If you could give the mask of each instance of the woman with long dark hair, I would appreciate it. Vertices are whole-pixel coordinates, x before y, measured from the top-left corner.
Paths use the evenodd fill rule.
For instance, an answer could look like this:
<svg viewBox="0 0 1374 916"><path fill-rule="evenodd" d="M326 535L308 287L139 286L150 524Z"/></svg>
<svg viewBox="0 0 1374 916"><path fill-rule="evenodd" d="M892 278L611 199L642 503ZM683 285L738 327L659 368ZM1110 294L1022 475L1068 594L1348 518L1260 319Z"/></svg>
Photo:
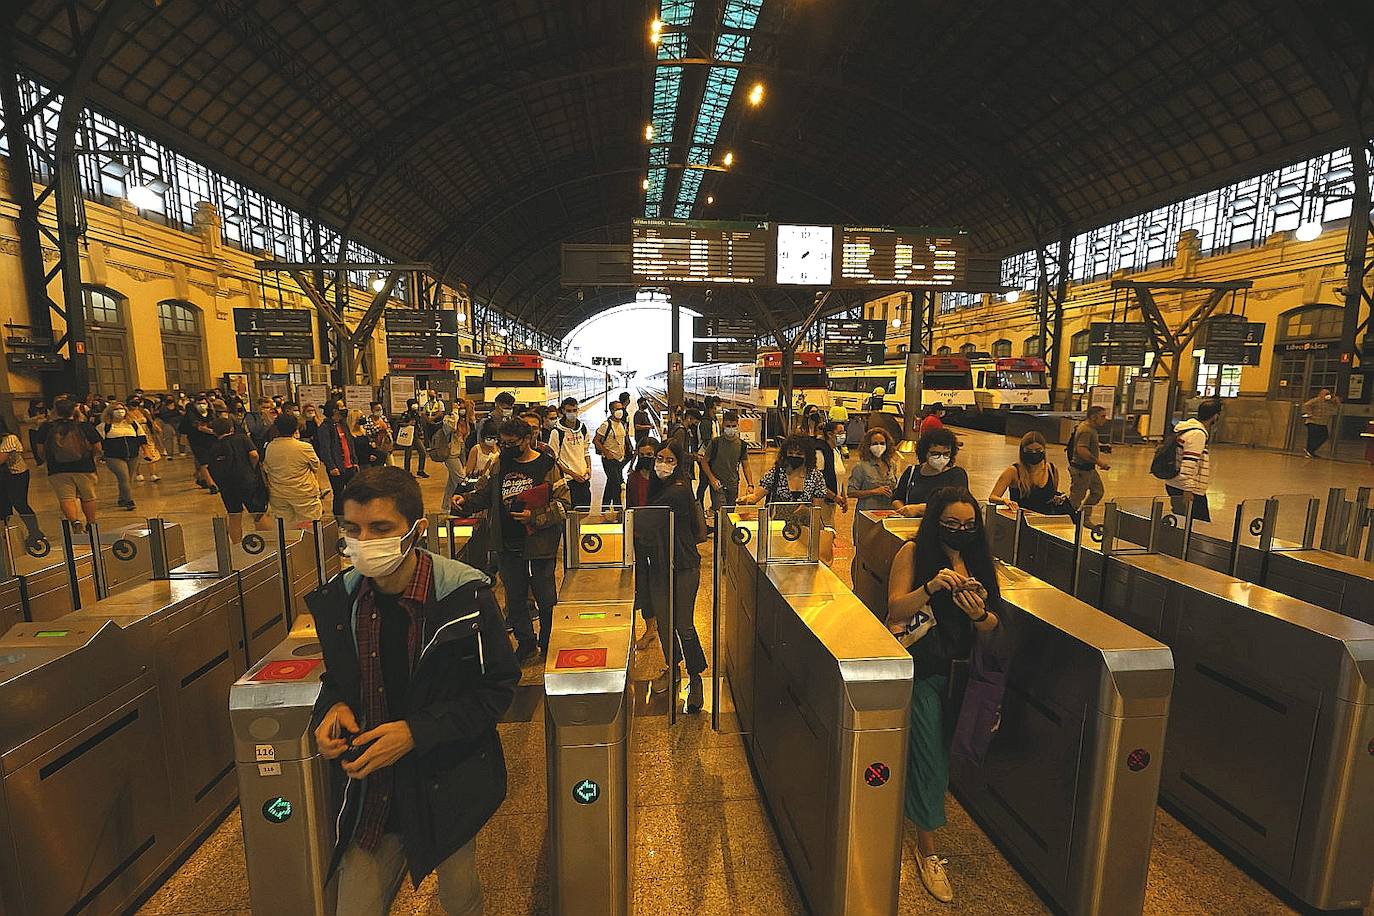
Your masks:
<svg viewBox="0 0 1374 916"><path fill-rule="evenodd" d="M708 665L694 623L695 602L700 582L700 553L697 545L705 538L704 526L688 475L689 457L679 442L670 440L661 445L655 456L649 492L649 507L666 507L673 520L673 543L667 541L667 513L642 511L636 516L635 541L647 559L648 588L642 591L656 620L664 657L670 666L652 685L656 693L665 689L670 682L672 671L680 660L685 660L689 677L689 687L686 708L690 714L699 711L703 704L702 674ZM668 631L668 562L672 563L673 632Z"/></svg>
<svg viewBox="0 0 1374 916"><path fill-rule="evenodd" d="M1014 511L1019 507L1029 512L1045 514L1071 514L1071 507L1066 496L1058 491L1059 478L1056 466L1046 457L1047 441L1039 432L1031 431L1022 436L1019 447L1018 460L1002 472L989 495L988 503L1000 504Z"/></svg>
<svg viewBox="0 0 1374 916"><path fill-rule="evenodd" d="M977 501L965 488L942 488L931 494L915 538L903 545L893 560L889 580L887 625L912 654L914 673L910 718L907 779L904 812L916 825L919 873L928 891L942 902L953 902L953 893L941 858L935 849L935 831L945 824L944 798L948 783L949 750L944 737L943 707L949 689L951 664L970 657L976 641L999 639L1003 614L993 558L985 534Z"/></svg>
<svg viewBox="0 0 1374 916"><path fill-rule="evenodd" d="M23 446L18 436L12 431L4 417L0 415L0 519L7 527L12 514L17 512L27 531L26 543L33 544L45 537L39 526L36 515L28 500L30 472L23 456Z"/></svg>
<svg viewBox="0 0 1374 916"><path fill-rule="evenodd" d="M743 504L755 504L762 501L788 503L804 502L812 503L836 494L828 489L822 473L816 466L816 448L814 440L810 436L795 435L787 438L778 451L774 466L763 474L754 490L739 501Z"/></svg>

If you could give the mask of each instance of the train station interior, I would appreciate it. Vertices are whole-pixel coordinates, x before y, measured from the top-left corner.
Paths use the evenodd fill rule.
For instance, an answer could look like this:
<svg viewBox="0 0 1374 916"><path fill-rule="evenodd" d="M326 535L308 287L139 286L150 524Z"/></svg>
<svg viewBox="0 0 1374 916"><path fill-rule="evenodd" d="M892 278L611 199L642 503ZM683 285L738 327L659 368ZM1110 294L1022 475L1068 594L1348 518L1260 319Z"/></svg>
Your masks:
<svg viewBox="0 0 1374 916"><path fill-rule="evenodd" d="M0 916L384 916L388 914L1170 914L1374 913L1374 6L1357 0L1069 3L702 0L367 3L350 0L36 0L11 6L0 36L0 769Z"/></svg>

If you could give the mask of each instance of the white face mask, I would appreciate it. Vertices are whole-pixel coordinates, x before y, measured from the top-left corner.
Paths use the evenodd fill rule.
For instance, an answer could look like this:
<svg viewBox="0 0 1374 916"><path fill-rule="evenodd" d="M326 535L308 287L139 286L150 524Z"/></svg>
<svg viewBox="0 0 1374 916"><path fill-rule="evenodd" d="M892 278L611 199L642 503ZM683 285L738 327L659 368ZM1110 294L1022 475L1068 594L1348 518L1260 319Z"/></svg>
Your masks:
<svg viewBox="0 0 1374 916"><path fill-rule="evenodd" d="M672 475L676 469L676 464L660 461L655 461L654 468L655 472L660 479L666 479Z"/></svg>
<svg viewBox="0 0 1374 916"><path fill-rule="evenodd" d="M126 416L126 409L114 409L111 413L113 419L118 420L123 420Z"/></svg>
<svg viewBox="0 0 1374 916"><path fill-rule="evenodd" d="M835 439L836 445L844 445L846 440L844 434L838 434Z"/></svg>
<svg viewBox="0 0 1374 916"><path fill-rule="evenodd" d="M566 410L562 412L565 419L571 422L576 422L578 415L577 410Z"/></svg>
<svg viewBox="0 0 1374 916"><path fill-rule="evenodd" d="M878 442L871 445L869 450L874 457L880 457L886 452L886 444Z"/></svg>
<svg viewBox="0 0 1374 916"><path fill-rule="evenodd" d="M418 520L406 534L398 537L379 538L364 540L348 537L344 538L345 545L342 553L350 558L355 569L362 575L369 578L385 577L398 569L414 544L414 540L406 547L405 541L414 534L418 525Z"/></svg>
<svg viewBox="0 0 1374 916"><path fill-rule="evenodd" d="M949 466L951 458L946 455L933 455L927 458L927 465L937 471L942 471Z"/></svg>
<svg viewBox="0 0 1374 916"><path fill-rule="evenodd" d="M739 433L738 427L734 426L727 426L723 428L724 435L728 438L734 438L738 437Z"/></svg>

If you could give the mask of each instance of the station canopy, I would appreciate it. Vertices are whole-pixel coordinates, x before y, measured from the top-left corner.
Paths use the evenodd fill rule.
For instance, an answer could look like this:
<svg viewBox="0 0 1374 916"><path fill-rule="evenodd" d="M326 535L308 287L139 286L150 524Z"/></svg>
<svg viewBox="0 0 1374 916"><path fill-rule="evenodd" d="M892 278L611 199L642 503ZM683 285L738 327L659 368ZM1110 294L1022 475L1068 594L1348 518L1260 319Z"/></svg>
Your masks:
<svg viewBox="0 0 1374 916"><path fill-rule="evenodd" d="M673 12L684 55L666 162L686 162L724 38L744 31L721 21L722 2L674 0L646 4L597 0L212 0L37 0L23 5L15 26L19 69L53 87L72 78L73 20L87 30L102 11L118 11L115 34L91 73L88 103L162 143L331 224L392 259L430 261L490 304L559 335L627 292L561 288L559 244L628 242L631 219L645 215L646 139L661 52L649 39L651 18ZM733 152L729 169L694 173L689 217L895 226L956 225L969 230L975 251L1011 253L1350 142L1353 116L1340 99L1371 97L1371 8L1367 0L1098 0L1094 2L989 0L752 0L747 46L733 76L738 86L716 127L711 161ZM668 168L662 200L677 202L686 170ZM762 105L750 107L744 91L757 82L767 89Z"/></svg>

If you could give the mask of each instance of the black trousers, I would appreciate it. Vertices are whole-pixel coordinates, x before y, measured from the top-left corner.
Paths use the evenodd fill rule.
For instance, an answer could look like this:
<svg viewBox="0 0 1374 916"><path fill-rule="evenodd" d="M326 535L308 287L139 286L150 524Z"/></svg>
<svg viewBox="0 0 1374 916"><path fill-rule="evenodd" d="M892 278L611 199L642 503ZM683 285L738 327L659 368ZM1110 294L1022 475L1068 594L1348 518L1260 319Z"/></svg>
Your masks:
<svg viewBox="0 0 1374 916"><path fill-rule="evenodd" d="M626 462L603 456L601 459L606 478L601 505L602 510L606 511L613 506L623 506L622 492L624 484L623 473Z"/></svg>
<svg viewBox="0 0 1374 916"><path fill-rule="evenodd" d="M695 602L700 582L700 567L677 568L673 572L673 610L672 633L668 628L668 610L665 599L668 593L668 572L665 564L652 557L649 563L649 586L646 596L657 620L660 640L665 659L669 658L669 645L672 644L672 663L683 660L690 675L697 675L706 670L707 663L694 622Z"/></svg>
<svg viewBox="0 0 1374 916"><path fill-rule="evenodd" d="M404 448L404 469L409 473L411 469L412 454L418 453L418 473L424 473L427 459L427 454L426 450L422 444L418 444ZM418 430L416 435L419 436Z"/></svg>
<svg viewBox="0 0 1374 916"><path fill-rule="evenodd" d="M1325 424L1307 422L1306 427L1307 440L1306 451L1314 456L1320 448L1329 440L1329 427Z"/></svg>
<svg viewBox="0 0 1374 916"><path fill-rule="evenodd" d="M341 469L339 476L329 475L329 480L333 493L332 512L335 517L342 517L343 491L347 485L357 473L357 467Z"/></svg>

